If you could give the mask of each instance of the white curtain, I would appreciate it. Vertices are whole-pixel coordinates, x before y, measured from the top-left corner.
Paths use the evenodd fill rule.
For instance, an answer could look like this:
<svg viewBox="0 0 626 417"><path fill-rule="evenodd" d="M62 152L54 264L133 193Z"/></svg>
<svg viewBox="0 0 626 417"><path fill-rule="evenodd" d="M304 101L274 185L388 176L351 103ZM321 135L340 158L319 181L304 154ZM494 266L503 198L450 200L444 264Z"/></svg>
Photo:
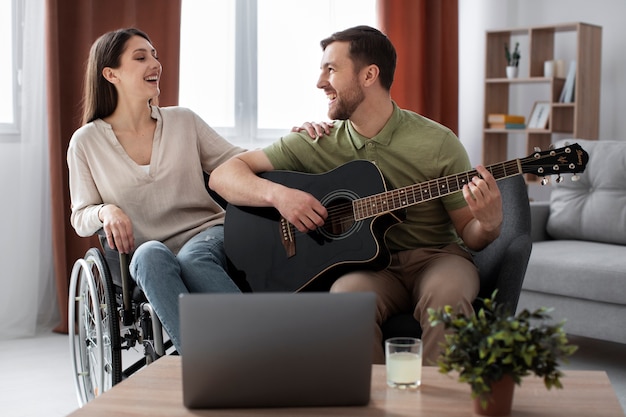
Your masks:
<svg viewBox="0 0 626 417"><path fill-rule="evenodd" d="M0 213L0 229L14 233L1 233L0 266L0 340L31 336L40 331L46 331L58 323L59 317L55 292L51 240L49 168L47 130L45 74L44 8L41 0L23 0L25 18L23 35L21 137L18 143L6 147L2 160L10 166L11 178L3 178L3 190L11 190L15 194L2 197L4 207Z"/></svg>

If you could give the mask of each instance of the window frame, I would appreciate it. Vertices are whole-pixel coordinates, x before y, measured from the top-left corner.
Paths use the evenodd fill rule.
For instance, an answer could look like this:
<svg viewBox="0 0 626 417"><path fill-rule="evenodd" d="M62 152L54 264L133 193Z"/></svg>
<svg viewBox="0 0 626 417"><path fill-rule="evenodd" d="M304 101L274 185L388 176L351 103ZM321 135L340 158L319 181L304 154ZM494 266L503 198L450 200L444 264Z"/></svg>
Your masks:
<svg viewBox="0 0 626 417"><path fill-rule="evenodd" d="M186 99L190 91L185 91L185 97L179 96L179 105L188 106L202 117L222 136L234 144L249 149L266 147L288 132L291 126L259 127L259 109L260 103L263 98L259 96L260 81L258 76L263 70L259 68L259 47L257 43L258 32L262 24L258 23L259 12L264 13L259 4L264 0L233 0L235 29L234 34L234 67L233 71L234 83L233 100L232 125L225 126L220 123L211 122L210 118L204 113L204 109ZM308 117L326 119L319 112ZM287 123L301 123L309 120L288 120ZM333 12L338 14L340 9L332 7ZM375 27L375 22L368 22ZM329 21L333 20L330 15Z"/></svg>
<svg viewBox="0 0 626 417"><path fill-rule="evenodd" d="M12 90L13 112L13 123L0 123L0 142L19 142L21 131L20 127L21 123L21 84L23 44L24 10L24 4L23 0L11 0L12 20L11 36L12 34L12 52Z"/></svg>
<svg viewBox="0 0 626 417"><path fill-rule="evenodd" d="M258 128L258 48L257 44L258 20L258 0L236 0L235 13L235 24L237 28L235 38L235 106L234 127L225 127L219 126L215 128L226 138L248 148L259 148L274 142L277 138L285 134L285 129Z"/></svg>

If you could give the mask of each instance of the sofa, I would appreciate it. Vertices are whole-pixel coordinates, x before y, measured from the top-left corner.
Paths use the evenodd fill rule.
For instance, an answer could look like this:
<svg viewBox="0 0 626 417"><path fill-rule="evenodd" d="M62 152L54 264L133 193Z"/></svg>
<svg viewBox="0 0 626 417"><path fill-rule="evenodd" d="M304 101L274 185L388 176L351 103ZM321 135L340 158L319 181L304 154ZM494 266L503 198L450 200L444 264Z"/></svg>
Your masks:
<svg viewBox="0 0 626 417"><path fill-rule="evenodd" d="M522 286L518 309L535 309L542 306L554 308L551 314L554 321L565 321L564 329L570 334L622 343L626 342L626 141L568 139L555 144L557 149L569 143L577 143L590 154L586 170L578 176L578 181L568 175L563 175L563 180L559 183L553 179L549 201L531 202L531 233L533 247Z"/></svg>

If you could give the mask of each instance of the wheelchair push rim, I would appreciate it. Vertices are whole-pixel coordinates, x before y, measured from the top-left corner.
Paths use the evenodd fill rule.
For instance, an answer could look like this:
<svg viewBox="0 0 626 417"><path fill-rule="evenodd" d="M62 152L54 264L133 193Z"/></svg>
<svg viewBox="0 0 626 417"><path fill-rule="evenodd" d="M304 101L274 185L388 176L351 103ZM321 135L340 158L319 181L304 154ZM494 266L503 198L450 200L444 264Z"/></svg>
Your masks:
<svg viewBox="0 0 626 417"><path fill-rule="evenodd" d="M115 293L108 269L103 261L101 253L93 247L87 253L84 259L78 259L73 268L70 283L70 289L68 323L73 371L78 402L81 407L88 402L121 381L121 363L119 322L115 300Z"/></svg>

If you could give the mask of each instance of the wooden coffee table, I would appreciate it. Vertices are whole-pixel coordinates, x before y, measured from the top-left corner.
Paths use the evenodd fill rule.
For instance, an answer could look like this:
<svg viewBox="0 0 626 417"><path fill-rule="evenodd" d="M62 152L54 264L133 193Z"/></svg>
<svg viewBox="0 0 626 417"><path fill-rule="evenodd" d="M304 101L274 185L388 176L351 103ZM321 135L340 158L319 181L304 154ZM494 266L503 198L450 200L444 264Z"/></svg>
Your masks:
<svg viewBox="0 0 626 417"><path fill-rule="evenodd" d="M187 410L182 402L181 358L176 356L167 356L146 367L75 412L71 416L245 416L389 416L397 417L408 416L446 417L451 416L474 416L468 384L460 383L451 376L440 374L435 367L424 367L421 386L417 391L403 391L387 388L385 381L385 368L381 365L373 365L371 402L367 407L282 408L266 409L237 409ZM516 386L511 417L520 416L617 417L625 416L607 376L604 371L567 371L562 381L565 389L547 391L542 380L535 377L526 377L521 386Z"/></svg>

